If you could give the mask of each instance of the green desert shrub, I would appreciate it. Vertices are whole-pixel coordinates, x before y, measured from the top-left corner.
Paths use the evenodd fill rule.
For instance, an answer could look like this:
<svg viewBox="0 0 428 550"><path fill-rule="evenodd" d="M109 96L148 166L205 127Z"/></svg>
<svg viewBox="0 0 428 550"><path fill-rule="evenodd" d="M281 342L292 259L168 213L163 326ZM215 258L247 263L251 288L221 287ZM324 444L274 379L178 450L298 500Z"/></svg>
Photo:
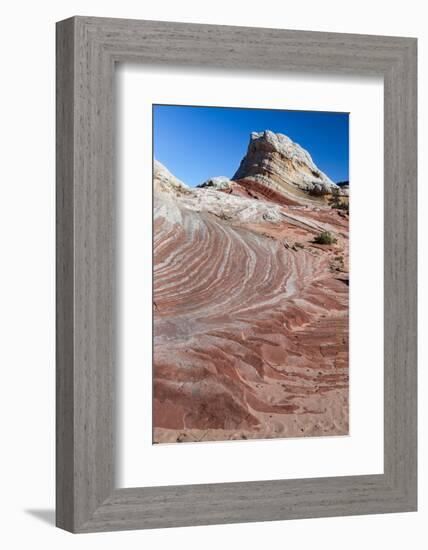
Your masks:
<svg viewBox="0 0 428 550"><path fill-rule="evenodd" d="M317 244L326 245L336 244L337 240L329 231L324 231L315 237L313 242Z"/></svg>

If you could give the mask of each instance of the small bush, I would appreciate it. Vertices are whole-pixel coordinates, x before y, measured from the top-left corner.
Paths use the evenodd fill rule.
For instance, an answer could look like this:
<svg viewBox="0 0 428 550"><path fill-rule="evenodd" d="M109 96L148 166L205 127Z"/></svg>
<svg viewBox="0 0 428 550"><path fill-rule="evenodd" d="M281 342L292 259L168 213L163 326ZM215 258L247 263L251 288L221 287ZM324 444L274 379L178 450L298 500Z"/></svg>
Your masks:
<svg viewBox="0 0 428 550"><path fill-rule="evenodd" d="M343 210L347 212L349 212L349 202L347 198L348 197L341 197L340 193L338 189L333 189L332 191L332 195L329 201L330 206L334 209Z"/></svg>
<svg viewBox="0 0 428 550"><path fill-rule="evenodd" d="M338 202L332 204L332 208L347 211L345 212L349 212L349 204L347 203Z"/></svg>
<svg viewBox="0 0 428 550"><path fill-rule="evenodd" d="M315 237L313 242L317 244L325 245L329 245L337 243L337 239L328 231L324 231Z"/></svg>

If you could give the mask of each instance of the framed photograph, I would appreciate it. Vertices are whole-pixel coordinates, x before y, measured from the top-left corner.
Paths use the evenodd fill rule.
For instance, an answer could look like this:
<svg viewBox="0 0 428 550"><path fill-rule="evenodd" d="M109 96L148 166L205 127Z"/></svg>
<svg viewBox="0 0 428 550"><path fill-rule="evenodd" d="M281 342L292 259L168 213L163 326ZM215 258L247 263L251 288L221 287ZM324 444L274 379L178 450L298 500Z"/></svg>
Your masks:
<svg viewBox="0 0 428 550"><path fill-rule="evenodd" d="M412 511L417 508L416 245L416 39L132 20L75 17L57 23L57 525L73 533Z"/></svg>

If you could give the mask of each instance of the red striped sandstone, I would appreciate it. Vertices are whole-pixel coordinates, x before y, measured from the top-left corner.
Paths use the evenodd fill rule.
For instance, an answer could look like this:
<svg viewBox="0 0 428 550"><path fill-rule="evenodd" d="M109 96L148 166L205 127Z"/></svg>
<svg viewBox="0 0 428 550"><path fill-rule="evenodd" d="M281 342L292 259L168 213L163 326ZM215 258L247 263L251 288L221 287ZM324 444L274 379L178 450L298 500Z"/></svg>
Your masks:
<svg viewBox="0 0 428 550"><path fill-rule="evenodd" d="M298 184L293 191L290 173L286 190L277 183L265 187L253 168L248 178L241 165L239 181L230 181L228 185L190 188L175 178L160 163L155 163L154 186L154 442L164 442L306 436L339 435L348 433L348 216L308 194L301 200L302 189ZM332 231L338 239L333 246L316 245L311 241L322 230Z"/></svg>

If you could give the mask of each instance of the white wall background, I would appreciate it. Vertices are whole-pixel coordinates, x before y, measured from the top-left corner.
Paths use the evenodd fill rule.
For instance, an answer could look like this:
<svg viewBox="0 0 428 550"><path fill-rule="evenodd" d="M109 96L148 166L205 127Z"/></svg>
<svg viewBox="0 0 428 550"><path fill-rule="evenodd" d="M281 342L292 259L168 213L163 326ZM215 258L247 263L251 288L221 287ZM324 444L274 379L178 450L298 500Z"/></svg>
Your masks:
<svg viewBox="0 0 428 550"><path fill-rule="evenodd" d="M424 4L418 0L402 2L362 0L347 2L340 0L304 0L300 3L268 0L258 3L247 0L204 2L200 0L158 0L146 3L129 0L70 0L66 2L47 0L36 2L17 0L3 5L0 22L1 68L0 134L1 138L0 205L1 278L0 291L0 361L3 377L0 389L1 478L0 501L0 542L4 548L82 549L113 548L185 548L282 547L348 549L385 547L392 550L404 547L415 549L426 548L426 524L428 520L428 480L426 468L420 467L420 509L418 513L392 515L172 529L154 531L98 534L74 536L53 528L54 484L54 92L54 22L74 14L329 31L418 36L419 40L420 123L420 249L428 228L424 212L428 205L425 178L428 168L426 157L428 106L423 98L427 96L428 31L425 22ZM428 404L423 399L427 389L428 373L422 368L420 372L420 464L428 463L427 430ZM427 297L426 285L421 284L420 335L428 331L427 318L423 305ZM426 255L420 251L420 281L428 278ZM420 365L427 364L427 349L420 346Z"/></svg>

